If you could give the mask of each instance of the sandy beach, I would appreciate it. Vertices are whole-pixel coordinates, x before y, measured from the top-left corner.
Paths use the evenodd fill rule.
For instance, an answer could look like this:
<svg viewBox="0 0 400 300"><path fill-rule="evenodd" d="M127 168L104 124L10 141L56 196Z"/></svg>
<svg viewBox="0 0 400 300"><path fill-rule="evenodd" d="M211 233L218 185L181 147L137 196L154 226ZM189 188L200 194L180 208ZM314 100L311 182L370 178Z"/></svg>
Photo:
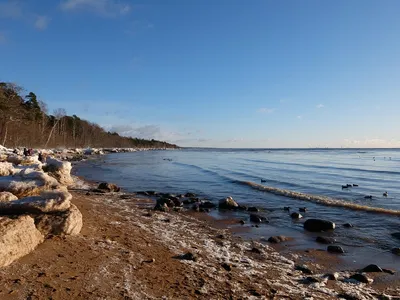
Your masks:
<svg viewBox="0 0 400 300"><path fill-rule="evenodd" d="M283 256L270 246L254 241L245 241L228 231L222 223L199 214L176 212L154 212L154 202L131 194L117 193L102 194L75 189L71 191L74 203L82 213L84 225L79 236L55 236L48 239L33 252L1 270L0 299L7 299L339 299L377 299L381 294L394 295L400 294L399 284L383 280L391 275L384 273L367 273L368 278L375 279L376 284L365 284L347 278L356 272L350 270L336 273L339 280L329 280L323 275L335 272L340 259L324 253L295 253ZM309 270L295 270L305 264Z"/></svg>

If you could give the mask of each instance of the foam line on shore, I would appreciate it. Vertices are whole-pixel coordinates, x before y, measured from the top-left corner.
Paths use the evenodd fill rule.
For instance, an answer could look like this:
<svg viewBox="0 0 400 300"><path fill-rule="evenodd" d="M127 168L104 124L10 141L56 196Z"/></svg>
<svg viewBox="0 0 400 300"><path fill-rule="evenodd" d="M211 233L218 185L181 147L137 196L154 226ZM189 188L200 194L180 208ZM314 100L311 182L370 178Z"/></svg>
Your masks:
<svg viewBox="0 0 400 300"><path fill-rule="evenodd" d="M374 213L378 213L397 216L400 216L400 211L376 207L367 206L349 202L325 196L307 194L273 187L265 186L253 182L245 181L239 181L239 183L249 186L256 189L277 195L283 196L299 200L306 201L328 206L339 207L345 208L353 210L364 211Z"/></svg>

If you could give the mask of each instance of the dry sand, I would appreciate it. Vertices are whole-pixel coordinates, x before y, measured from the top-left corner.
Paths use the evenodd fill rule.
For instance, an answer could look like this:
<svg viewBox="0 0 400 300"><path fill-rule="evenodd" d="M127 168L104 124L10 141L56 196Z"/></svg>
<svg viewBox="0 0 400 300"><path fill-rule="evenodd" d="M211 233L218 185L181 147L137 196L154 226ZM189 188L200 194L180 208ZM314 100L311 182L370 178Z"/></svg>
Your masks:
<svg viewBox="0 0 400 300"><path fill-rule="evenodd" d="M0 270L0 299L308 299L338 299L338 294L354 295L355 299L375 299L385 288L392 295L400 294L400 290L397 284L376 286L377 291L368 285L335 281L307 284L301 282L307 275L295 270L294 264L312 259L315 263L307 265L316 273L322 275L328 270L335 271L336 260L327 260L325 254L308 253L309 257L296 254L290 255L286 259L271 247L255 242L244 241L234 236L223 225L215 223L207 218L199 218L192 214L174 212L166 213L149 211L154 204L149 201L120 193L86 195L86 191L74 191L72 201L83 214L84 226L80 235L73 237L54 237L45 241L35 251L9 266ZM196 256L196 261L178 259L177 256L189 252ZM221 265L225 262L232 268L229 272Z"/></svg>

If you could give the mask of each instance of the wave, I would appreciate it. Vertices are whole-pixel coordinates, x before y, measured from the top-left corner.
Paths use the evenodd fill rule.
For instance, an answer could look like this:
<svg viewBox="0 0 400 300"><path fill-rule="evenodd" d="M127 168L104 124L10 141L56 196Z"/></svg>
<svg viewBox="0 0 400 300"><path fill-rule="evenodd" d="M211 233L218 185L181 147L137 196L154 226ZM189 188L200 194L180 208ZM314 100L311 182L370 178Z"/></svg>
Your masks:
<svg viewBox="0 0 400 300"><path fill-rule="evenodd" d="M299 200L311 202L328 206L339 207L354 210L385 214L389 215L400 216L400 211L376 207L367 206L349 202L325 196L308 194L272 187L265 186L253 182L245 181L237 181L240 183L262 191L268 192L273 194L287 197Z"/></svg>

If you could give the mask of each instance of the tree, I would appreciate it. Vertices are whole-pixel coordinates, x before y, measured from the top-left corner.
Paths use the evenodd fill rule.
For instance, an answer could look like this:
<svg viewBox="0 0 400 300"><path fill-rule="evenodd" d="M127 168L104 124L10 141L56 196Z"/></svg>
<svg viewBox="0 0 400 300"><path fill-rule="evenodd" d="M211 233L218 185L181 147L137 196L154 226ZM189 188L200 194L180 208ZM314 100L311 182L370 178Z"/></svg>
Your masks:
<svg viewBox="0 0 400 300"><path fill-rule="evenodd" d="M61 119L63 117L67 114L66 113L65 109L61 108L54 110L54 119L55 121L52 128L51 129L47 140L45 144L45 147L46 149L51 138L55 128Z"/></svg>

